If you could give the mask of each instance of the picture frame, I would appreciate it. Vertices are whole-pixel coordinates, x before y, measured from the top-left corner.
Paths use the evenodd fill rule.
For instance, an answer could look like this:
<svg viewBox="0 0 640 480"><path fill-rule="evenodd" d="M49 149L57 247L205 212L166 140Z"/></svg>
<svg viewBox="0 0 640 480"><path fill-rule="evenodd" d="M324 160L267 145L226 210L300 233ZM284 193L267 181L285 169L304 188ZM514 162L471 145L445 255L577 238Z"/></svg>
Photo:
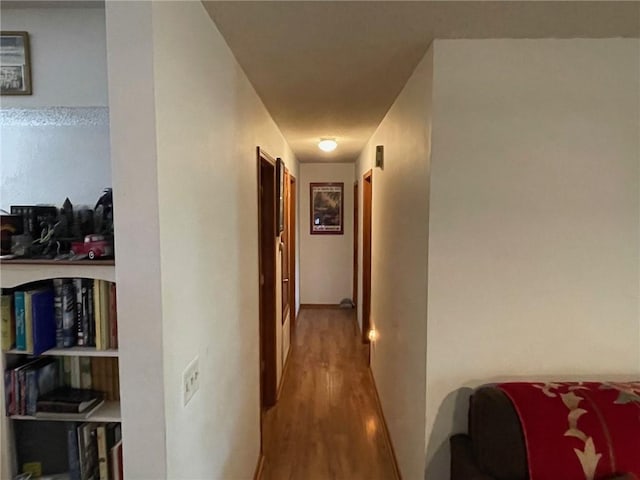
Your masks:
<svg viewBox="0 0 640 480"><path fill-rule="evenodd" d="M29 35L27 31L0 31L0 95L32 95Z"/></svg>
<svg viewBox="0 0 640 480"><path fill-rule="evenodd" d="M344 183L340 182L317 182L315 183L310 183L310 234L315 235L319 234L326 235L344 235Z"/></svg>
<svg viewBox="0 0 640 480"><path fill-rule="evenodd" d="M284 231L285 201L284 194L285 196L285 166L283 160L280 158L276 158L276 197L277 201L276 222L276 230L278 236Z"/></svg>

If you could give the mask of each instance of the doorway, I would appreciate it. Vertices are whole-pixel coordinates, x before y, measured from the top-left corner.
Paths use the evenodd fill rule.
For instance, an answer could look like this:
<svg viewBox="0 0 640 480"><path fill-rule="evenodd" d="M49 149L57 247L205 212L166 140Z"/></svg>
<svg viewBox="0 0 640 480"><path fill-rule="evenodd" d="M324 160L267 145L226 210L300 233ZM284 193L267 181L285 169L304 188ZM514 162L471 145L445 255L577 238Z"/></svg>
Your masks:
<svg viewBox="0 0 640 480"><path fill-rule="evenodd" d="M276 175L275 160L258 147L257 151L258 173L258 217L259 239L259 320L260 398L262 410L275 405L277 397L276 308Z"/></svg>
<svg viewBox="0 0 640 480"><path fill-rule="evenodd" d="M362 342L369 343L370 318L371 306L371 249L372 237L371 233L372 225L372 172L370 169L363 177L363 245L362 250L363 254L362 259L362 328Z"/></svg>

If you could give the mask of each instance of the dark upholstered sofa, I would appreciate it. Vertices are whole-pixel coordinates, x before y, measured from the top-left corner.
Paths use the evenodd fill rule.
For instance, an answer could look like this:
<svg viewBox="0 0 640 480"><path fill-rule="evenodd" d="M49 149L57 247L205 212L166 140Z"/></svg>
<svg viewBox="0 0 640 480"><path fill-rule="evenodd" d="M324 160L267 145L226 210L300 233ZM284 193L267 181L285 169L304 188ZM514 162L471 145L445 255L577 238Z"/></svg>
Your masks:
<svg viewBox="0 0 640 480"><path fill-rule="evenodd" d="M485 386L475 391L470 400L468 427L469 434L454 435L450 440L451 452L451 480L529 480L527 456L522 427L517 413L511 401L503 391L493 386ZM635 475L618 475L610 477L610 480L636 480Z"/></svg>

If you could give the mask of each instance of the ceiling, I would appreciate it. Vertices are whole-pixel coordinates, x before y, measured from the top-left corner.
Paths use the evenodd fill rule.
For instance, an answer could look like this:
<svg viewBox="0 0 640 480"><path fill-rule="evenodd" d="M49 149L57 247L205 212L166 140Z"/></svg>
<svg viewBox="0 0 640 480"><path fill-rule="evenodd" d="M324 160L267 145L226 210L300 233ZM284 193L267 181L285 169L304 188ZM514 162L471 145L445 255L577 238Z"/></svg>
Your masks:
<svg viewBox="0 0 640 480"><path fill-rule="evenodd" d="M206 8L298 158L302 162L353 162L401 90L434 38L579 38L640 37L640 2L524 1L356 1L276 1L203 1ZM335 137L339 145L333 153L322 153L316 146L322 137Z"/></svg>

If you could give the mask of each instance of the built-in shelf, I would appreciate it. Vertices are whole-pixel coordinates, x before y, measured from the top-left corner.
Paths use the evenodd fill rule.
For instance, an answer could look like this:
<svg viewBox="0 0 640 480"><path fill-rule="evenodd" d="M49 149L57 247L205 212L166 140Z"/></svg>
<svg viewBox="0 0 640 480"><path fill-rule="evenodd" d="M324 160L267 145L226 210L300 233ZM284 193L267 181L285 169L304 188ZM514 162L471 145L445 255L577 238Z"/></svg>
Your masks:
<svg viewBox="0 0 640 480"><path fill-rule="evenodd" d="M121 422L120 402L116 401L107 401L93 413L86 418L84 418L80 421L87 422ZM40 418L36 416L19 415L15 415L8 417L14 420L49 421L79 421L78 415L74 414L67 415L61 414L61 415L53 417Z"/></svg>
<svg viewBox="0 0 640 480"><path fill-rule="evenodd" d="M93 278L115 282L115 260L82 260L74 261L62 260L58 261L54 260L12 259L0 261L0 280L2 288L12 288L31 282L56 278Z"/></svg>
<svg viewBox="0 0 640 480"><path fill-rule="evenodd" d="M118 357L118 349L98 350L93 347L71 347L69 348L56 348L48 350L39 355L52 356L68 356L91 357ZM31 353L20 350L12 349L5 352L5 354L20 355L32 355Z"/></svg>

